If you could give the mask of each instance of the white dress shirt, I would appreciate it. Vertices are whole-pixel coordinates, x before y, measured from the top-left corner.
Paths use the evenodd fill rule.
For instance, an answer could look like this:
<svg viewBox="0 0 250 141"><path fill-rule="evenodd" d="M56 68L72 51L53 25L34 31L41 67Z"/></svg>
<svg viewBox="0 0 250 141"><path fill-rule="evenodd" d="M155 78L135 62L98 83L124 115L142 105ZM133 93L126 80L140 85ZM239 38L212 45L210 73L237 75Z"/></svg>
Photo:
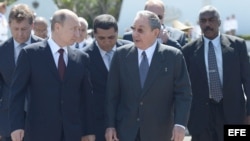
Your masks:
<svg viewBox="0 0 250 141"><path fill-rule="evenodd" d="M6 18L4 14L0 13L0 43L6 41L8 38L8 23Z"/></svg>
<svg viewBox="0 0 250 141"><path fill-rule="evenodd" d="M157 41L156 41L152 44L154 45L152 45L148 48L146 50L142 50L138 48L137 47L138 51L138 66L139 66L143 58L142 53L144 51L145 51L148 61L149 67L150 65L152 60L153 54L155 50L157 43Z"/></svg>
<svg viewBox="0 0 250 141"><path fill-rule="evenodd" d="M48 43L49 44L54 60L55 63L57 68L58 68L58 61L60 53L57 51L60 49L64 49L64 53L63 57L65 62L66 67L68 63L68 54L67 47L61 47L50 37L49 36Z"/></svg>

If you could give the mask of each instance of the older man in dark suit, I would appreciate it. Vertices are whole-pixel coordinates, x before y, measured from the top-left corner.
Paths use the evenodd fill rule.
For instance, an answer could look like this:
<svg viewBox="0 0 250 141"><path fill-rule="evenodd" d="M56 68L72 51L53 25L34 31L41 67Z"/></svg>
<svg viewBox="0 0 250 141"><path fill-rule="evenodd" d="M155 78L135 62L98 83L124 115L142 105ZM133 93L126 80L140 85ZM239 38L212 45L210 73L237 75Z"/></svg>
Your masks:
<svg viewBox="0 0 250 141"><path fill-rule="evenodd" d="M82 50L89 54L90 60L90 70L91 78L93 86L94 102L94 115L95 121L94 125L95 129L96 141L105 141L105 124L104 109L105 105L104 101L106 94L106 86L107 78L109 70L110 62L112 59L113 54L116 50L116 48L121 46L132 42L125 40L117 39L118 37L118 27L116 19L111 15L107 14L103 14L98 16L94 19L94 21L93 25L95 39L92 44Z"/></svg>
<svg viewBox="0 0 250 141"><path fill-rule="evenodd" d="M24 46L31 43L37 42L43 40L37 36L31 35L31 32L33 24L33 12L27 5L19 4L21 5L16 5L10 10L9 19L9 25L12 36L0 46L0 136L2 136L2 140L5 141L10 141L10 123L8 114L9 110L9 104L10 88L12 80L14 69L16 65L16 61L19 55L19 53L23 46Z"/></svg>
<svg viewBox="0 0 250 141"><path fill-rule="evenodd" d="M90 81L88 66L88 55L79 50L68 47L73 44L79 35L79 30L80 24L77 15L72 11L65 9L60 9L54 13L51 23L52 34L47 40L27 46L22 50L18 59L16 69L13 78L13 84L11 88L10 113L11 129L11 136L13 141L22 141L24 137L24 141L80 141L82 136L87 136L88 141L94 141L94 136L92 130L92 89ZM25 94L25 92L29 90L29 105L26 120L24 117L24 113L23 109Z"/></svg>
<svg viewBox="0 0 250 141"><path fill-rule="evenodd" d="M112 61L107 83L106 110L106 127L107 127L105 136L107 141L117 140L124 141L168 141L172 140L177 141L183 141L185 134L185 129L188 119L192 96L191 95L191 88L188 74L184 58L180 50L173 47L160 44L157 40L161 26L160 21L156 14L146 10L144 11L139 11L136 16L132 27L134 44L129 44L119 48L117 48Z"/></svg>
<svg viewBox="0 0 250 141"><path fill-rule="evenodd" d="M228 36L219 32L219 28L221 24L220 14L216 8L210 5L209 5L202 8L199 13L199 22L203 35L199 38L183 47L183 53L185 57L190 76L192 87L193 98L190 115L190 119L188 124L188 128L192 136L192 141L224 141L223 137L224 135L224 125L229 124L250 124L250 59L247 53L247 48L244 40L234 36Z"/></svg>

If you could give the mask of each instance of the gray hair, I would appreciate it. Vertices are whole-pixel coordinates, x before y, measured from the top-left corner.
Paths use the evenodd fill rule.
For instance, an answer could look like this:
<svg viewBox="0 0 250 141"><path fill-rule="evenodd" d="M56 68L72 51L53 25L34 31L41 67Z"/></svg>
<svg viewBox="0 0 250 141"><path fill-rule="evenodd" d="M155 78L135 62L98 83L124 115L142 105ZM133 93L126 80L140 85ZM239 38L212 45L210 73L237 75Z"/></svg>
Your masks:
<svg viewBox="0 0 250 141"><path fill-rule="evenodd" d="M78 17L80 23L83 23L86 27L88 30L88 23L86 19L82 17Z"/></svg>
<svg viewBox="0 0 250 141"><path fill-rule="evenodd" d="M154 13L150 11L144 10L143 11L139 11L136 16L136 18L143 17L147 18L149 22L149 24L152 30L157 29L159 29L160 31L161 27L161 22L157 15Z"/></svg>
<svg viewBox="0 0 250 141"><path fill-rule="evenodd" d="M203 7L199 12L199 16L204 13L209 12L213 13L215 17L219 20L220 20L220 14L218 10L216 10L218 9L211 5L207 5Z"/></svg>

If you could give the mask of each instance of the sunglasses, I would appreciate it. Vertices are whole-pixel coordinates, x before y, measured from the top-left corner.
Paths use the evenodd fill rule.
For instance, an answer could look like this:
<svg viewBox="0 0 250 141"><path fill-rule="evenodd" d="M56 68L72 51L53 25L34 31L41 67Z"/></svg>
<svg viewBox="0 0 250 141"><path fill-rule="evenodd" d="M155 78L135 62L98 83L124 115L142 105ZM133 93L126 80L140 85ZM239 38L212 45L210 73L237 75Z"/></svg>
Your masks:
<svg viewBox="0 0 250 141"><path fill-rule="evenodd" d="M163 16L161 15L157 15L160 20L164 19L163 18Z"/></svg>

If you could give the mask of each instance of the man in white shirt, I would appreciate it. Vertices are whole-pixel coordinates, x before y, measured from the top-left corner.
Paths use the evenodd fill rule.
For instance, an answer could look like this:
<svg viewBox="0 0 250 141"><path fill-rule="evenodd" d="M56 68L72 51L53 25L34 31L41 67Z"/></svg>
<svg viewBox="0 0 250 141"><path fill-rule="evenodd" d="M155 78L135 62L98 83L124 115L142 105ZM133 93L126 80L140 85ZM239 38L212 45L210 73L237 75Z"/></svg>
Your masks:
<svg viewBox="0 0 250 141"><path fill-rule="evenodd" d="M4 14L5 14L6 10L6 4L4 2L0 2L0 43L1 43L7 40L8 36L8 23L6 18Z"/></svg>

